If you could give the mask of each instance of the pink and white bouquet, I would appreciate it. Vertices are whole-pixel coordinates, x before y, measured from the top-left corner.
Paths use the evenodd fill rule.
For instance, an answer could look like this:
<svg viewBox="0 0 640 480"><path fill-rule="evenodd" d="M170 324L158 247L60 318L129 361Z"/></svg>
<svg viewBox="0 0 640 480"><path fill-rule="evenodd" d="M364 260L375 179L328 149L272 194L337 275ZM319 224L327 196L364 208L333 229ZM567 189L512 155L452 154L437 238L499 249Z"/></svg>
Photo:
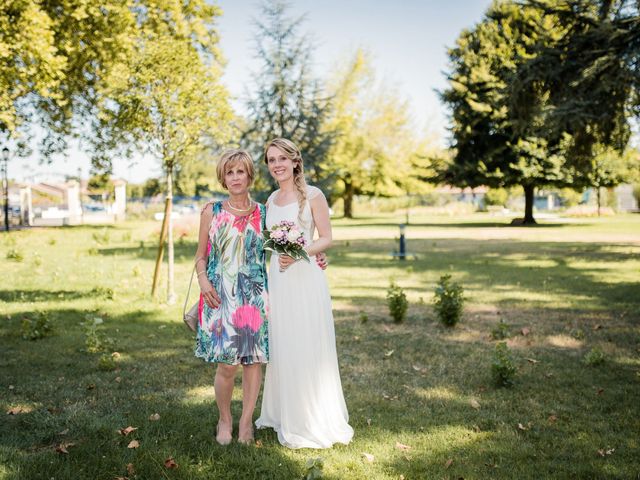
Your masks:
<svg viewBox="0 0 640 480"><path fill-rule="evenodd" d="M287 255L295 259L304 259L309 262L309 256L305 250L306 242L302 232L297 229L294 222L283 220L268 230L263 230L264 244L265 250L269 250L277 253Z"/></svg>

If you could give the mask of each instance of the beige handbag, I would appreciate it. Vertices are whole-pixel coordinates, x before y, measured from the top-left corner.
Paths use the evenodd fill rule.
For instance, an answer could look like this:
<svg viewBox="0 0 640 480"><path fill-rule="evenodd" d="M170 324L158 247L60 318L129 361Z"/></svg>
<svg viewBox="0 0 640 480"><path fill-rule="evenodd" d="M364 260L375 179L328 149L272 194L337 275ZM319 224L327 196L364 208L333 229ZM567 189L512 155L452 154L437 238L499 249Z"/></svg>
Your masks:
<svg viewBox="0 0 640 480"><path fill-rule="evenodd" d="M191 330L196 332L199 319L199 300L187 311L186 309L189 298L193 277L196 269L195 265L190 280L188 289L183 307L183 320L186 326Z"/></svg>

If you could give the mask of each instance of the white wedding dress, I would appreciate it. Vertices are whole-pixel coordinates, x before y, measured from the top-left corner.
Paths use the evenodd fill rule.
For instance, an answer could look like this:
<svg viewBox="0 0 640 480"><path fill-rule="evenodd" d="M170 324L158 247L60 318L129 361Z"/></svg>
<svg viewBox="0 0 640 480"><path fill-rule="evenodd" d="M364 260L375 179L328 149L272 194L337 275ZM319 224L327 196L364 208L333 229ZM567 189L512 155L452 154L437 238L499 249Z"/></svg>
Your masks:
<svg viewBox="0 0 640 480"><path fill-rule="evenodd" d="M271 427L277 432L279 442L290 448L329 448L335 443L349 443L353 435L353 429L348 423L348 413L343 395L337 358L331 301L325 273L317 265L313 256L308 263L300 259L283 272L279 272L278 255L272 253L268 278L269 290L269 361L267 365L260 416L256 422L258 428ZM315 227L308 201L301 216L302 222L298 218L298 202L280 206L273 202L275 191L267 202L267 229L283 220L295 221L303 232L309 245L312 241ZM308 187L306 198L310 199L323 193L315 187Z"/></svg>

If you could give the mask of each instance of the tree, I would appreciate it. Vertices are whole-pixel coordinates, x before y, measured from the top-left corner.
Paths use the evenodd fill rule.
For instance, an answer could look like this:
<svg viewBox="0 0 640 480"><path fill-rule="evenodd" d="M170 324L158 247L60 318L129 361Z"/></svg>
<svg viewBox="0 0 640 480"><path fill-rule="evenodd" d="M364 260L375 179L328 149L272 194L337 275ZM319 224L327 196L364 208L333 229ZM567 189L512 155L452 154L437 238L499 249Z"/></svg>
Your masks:
<svg viewBox="0 0 640 480"><path fill-rule="evenodd" d="M284 137L293 141L301 150L305 164L306 175L327 194L331 195L332 180L322 167L332 140L332 133L326 130L324 126L330 103L328 97L323 94L319 80L313 77L311 70L312 47L308 39L299 32L305 17L293 19L287 15L287 4L279 0L267 0L261 7L260 19L255 22L257 32L255 37L256 55L262 64L261 70L253 76L257 79L247 103L248 111L248 122L243 134L242 143L247 145L257 162L261 176L255 184L258 195L267 193L274 185L261 159L264 146L271 138Z"/></svg>
<svg viewBox="0 0 640 480"><path fill-rule="evenodd" d="M355 195L370 195L389 196L405 194L409 187L414 150L417 146L413 136L407 103L389 86L378 81L368 54L359 48L350 60L334 69L336 73L329 83L328 89L333 101L326 127L335 137L323 168L333 174L337 181L336 195L343 199L344 217L353 218L353 199ZM415 164L419 164L419 159L415 157Z"/></svg>
<svg viewBox="0 0 640 480"><path fill-rule="evenodd" d="M173 283L174 261L171 210L173 195L173 177L176 167L212 142L225 143L231 136L232 115L226 90L220 85L221 68L216 35L213 23L220 10L202 0L181 1L169 0L147 10L144 33L133 54L114 67L110 76L99 91L98 114L93 126L96 164L104 169L109 167L113 151L128 154L134 149L153 156L162 164L165 173L166 191L165 219L167 234L168 278L167 301L172 304L175 300ZM162 257L163 227L153 290L155 288L159 264Z"/></svg>
<svg viewBox="0 0 640 480"><path fill-rule="evenodd" d="M51 0L47 1L7 0L0 5L0 133L18 144L20 154L28 154L27 144L36 124L46 132L39 147L45 158L66 149L67 138L74 132L74 126L80 128L84 123L80 118L88 118L93 112L96 87L104 81L104 74L110 70L115 62L129 55L139 35L139 20L146 9L151 9L152 1L114 0L106 3L100 0Z"/></svg>
<svg viewBox="0 0 640 480"><path fill-rule="evenodd" d="M640 74L637 67L637 60L640 55L640 4L627 0L572 0L557 2L531 0L526 3L540 10L543 15L553 19L566 33L551 43L538 45L536 54L520 70L514 85L514 104L519 104L532 88L544 89L551 107L541 114L550 139L562 139L555 143L557 149L567 160L567 168L572 169L575 185L597 187L599 192L601 186L613 186L626 179L622 174L629 171L624 164L624 152L630 137L629 116L640 114Z"/></svg>
<svg viewBox="0 0 640 480"><path fill-rule="evenodd" d="M565 185L571 181L563 167L565 159L560 151L554 149L543 121L542 112L549 108L546 92L533 83L526 96L521 96L519 105L514 105L511 87L523 65L535 55L539 45L554 42L563 32L555 27L552 18L542 15L538 9L509 2L495 2L486 14L484 20L471 31L464 31L458 39L456 47L448 51L452 65L449 77L449 88L442 93L442 98L452 109L452 129L455 152L453 160L442 174L442 179L452 184L475 187L483 184L493 187L523 186L525 196L525 224L535 223L533 212L534 189L543 185Z"/></svg>

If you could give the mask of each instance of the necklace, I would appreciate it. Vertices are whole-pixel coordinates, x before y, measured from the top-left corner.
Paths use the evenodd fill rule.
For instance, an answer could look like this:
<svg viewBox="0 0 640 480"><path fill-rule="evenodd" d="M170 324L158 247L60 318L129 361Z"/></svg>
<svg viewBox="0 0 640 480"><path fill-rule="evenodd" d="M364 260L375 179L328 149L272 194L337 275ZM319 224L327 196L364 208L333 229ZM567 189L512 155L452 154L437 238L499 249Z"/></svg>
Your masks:
<svg viewBox="0 0 640 480"><path fill-rule="evenodd" d="M253 203L251 199L249 199L249 207L245 208L238 208L233 205L230 200L231 199L227 199L227 204L231 209L236 211L239 212L246 212L250 211L253 207Z"/></svg>

